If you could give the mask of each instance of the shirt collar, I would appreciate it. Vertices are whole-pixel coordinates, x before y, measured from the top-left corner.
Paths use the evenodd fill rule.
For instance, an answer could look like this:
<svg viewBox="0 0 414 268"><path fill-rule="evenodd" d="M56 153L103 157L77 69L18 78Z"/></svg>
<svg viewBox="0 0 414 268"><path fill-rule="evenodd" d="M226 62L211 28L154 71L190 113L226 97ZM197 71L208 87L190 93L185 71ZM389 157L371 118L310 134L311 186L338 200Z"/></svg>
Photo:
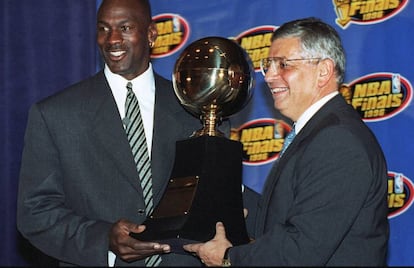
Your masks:
<svg viewBox="0 0 414 268"><path fill-rule="evenodd" d="M311 118L322 106L339 93L338 91L335 91L325 96L316 102L307 109L299 118L295 123L295 133L298 134L299 132L304 126Z"/></svg>
<svg viewBox="0 0 414 268"><path fill-rule="evenodd" d="M155 90L154 79L154 75L152 65L153 64L149 63L149 67L142 74L131 80L126 79L120 75L113 73L107 65L105 63L104 72L104 73L112 89L124 89L128 81L130 81L133 85L133 89L135 93L137 88L138 89L142 88L146 89L149 89L152 94Z"/></svg>

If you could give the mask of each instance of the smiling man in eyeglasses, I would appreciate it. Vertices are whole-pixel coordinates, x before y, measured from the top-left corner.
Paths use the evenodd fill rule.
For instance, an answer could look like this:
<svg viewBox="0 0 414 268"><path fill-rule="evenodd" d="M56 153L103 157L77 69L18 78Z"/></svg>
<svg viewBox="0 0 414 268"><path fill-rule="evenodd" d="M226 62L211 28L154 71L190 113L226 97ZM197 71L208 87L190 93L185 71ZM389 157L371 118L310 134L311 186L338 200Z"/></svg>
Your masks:
<svg viewBox="0 0 414 268"><path fill-rule="evenodd" d="M198 255L204 264L211 266L386 266L386 260L389 231L387 216L387 168L383 153L374 135L360 118L358 114L337 91L344 79L345 65L345 56L339 35L332 27L316 18L307 18L288 22L277 29L273 36L268 58L262 60L261 68L274 101L274 107L294 122L294 135L288 135L294 139L270 171L262 195L257 194L245 186L245 204L249 212L246 220L253 240L248 245L234 246L225 238L225 228L222 223L217 223L215 238L207 242L187 245L185 249Z"/></svg>

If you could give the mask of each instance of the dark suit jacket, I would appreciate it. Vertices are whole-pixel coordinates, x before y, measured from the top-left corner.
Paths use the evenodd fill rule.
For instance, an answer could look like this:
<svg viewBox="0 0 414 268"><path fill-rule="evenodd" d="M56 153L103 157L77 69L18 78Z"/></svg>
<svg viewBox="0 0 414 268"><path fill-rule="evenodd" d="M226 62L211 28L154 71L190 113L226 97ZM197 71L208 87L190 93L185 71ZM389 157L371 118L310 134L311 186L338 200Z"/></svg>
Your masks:
<svg viewBox="0 0 414 268"><path fill-rule="evenodd" d="M112 224L120 218L125 218L133 222L141 223L145 220L144 203L138 174L116 104L103 72L98 74L36 104L31 109L25 139L20 178L17 219L18 229L33 244L47 254L64 262L80 265L107 266L108 232ZM155 74L156 89L152 154L153 192L155 204L159 201L167 184L173 164L176 140L187 139L193 132L201 127L199 120L184 111L175 96L171 83ZM191 256L168 254L163 257L163 265L194 265L199 264L198 260ZM129 265L144 265L142 260ZM117 265L126 265L117 258Z"/></svg>
<svg viewBox="0 0 414 268"><path fill-rule="evenodd" d="M361 120L356 111L343 100L342 96L337 95L321 108L301 130L280 160L275 163L269 174L261 198L248 190L245 196L249 214L247 219L249 228L256 239L254 243L230 249L229 255L233 265L266 266L382 266L386 265L387 244L389 233L387 217L387 169L383 154L373 134Z"/></svg>

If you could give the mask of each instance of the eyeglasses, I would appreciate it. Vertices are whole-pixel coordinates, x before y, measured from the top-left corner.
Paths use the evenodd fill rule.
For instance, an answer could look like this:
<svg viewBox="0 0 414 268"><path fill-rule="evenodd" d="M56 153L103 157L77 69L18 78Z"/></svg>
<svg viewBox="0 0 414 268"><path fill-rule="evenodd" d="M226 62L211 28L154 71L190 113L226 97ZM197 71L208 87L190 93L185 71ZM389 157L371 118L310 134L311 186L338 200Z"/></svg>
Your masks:
<svg viewBox="0 0 414 268"><path fill-rule="evenodd" d="M272 71L276 71L278 72L283 71L287 69L292 66L288 63L290 62L299 61L310 61L317 60L318 62L322 59L320 58L312 58L292 59L288 59L281 57L267 57L269 58L265 58L261 59L260 64L261 71L264 77L270 68Z"/></svg>

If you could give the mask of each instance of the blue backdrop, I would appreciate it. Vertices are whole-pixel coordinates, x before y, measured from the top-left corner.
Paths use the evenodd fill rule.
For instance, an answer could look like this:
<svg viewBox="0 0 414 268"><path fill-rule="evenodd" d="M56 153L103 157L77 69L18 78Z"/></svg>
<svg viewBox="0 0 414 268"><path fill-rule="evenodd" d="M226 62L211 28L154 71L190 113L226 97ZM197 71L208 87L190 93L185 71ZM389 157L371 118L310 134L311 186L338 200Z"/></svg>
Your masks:
<svg viewBox="0 0 414 268"><path fill-rule="evenodd" d="M290 127L290 122L273 109L272 99L259 70L259 60L267 55L271 33L276 28L286 21L304 17L315 16L334 26L342 37L347 56L345 83L340 91L360 114L369 127L374 131L385 153L389 171L389 217L391 232L388 263L393 266L414 265L414 228L413 191L414 167L412 157L414 145L410 138L414 136L414 108L411 102L413 91L411 83L414 78L412 67L414 56L410 49L414 40L414 4L406 0L375 1L367 0L339 0L327 1L309 0L269 1L229 0L225 2L214 0L204 4L182 0L165 1L153 0L153 14L161 34L153 51L154 65L165 77L170 77L176 60L184 48L193 41L208 36L221 36L235 39L249 54L256 69L256 83L253 99L245 109L232 117L234 139L240 140L244 145L244 183L261 193L263 183L271 165L278 155L284 134L275 132L279 123L286 132ZM267 134L272 131L276 134L273 137Z"/></svg>
<svg viewBox="0 0 414 268"><path fill-rule="evenodd" d="M276 1L272 0L249 1L245 0L211 0L207 2L179 0L152 0L153 16L159 31L159 37L152 52L155 70L170 79L175 62L185 47L194 41L207 36L220 36L234 39L248 52L257 71L253 98L245 109L232 117L232 138L241 141L244 146L244 183L260 193L270 165L277 159L284 137L284 132L290 129L290 122L273 109L271 97L258 70L260 58L266 57L272 31L286 21L309 16L319 17L336 28L342 37L347 56L346 77L341 92L360 114L369 127L374 131L386 155L389 172L389 218L391 226L391 234L388 264L392 266L414 266L413 195L414 166L411 159L414 144L410 140L414 133L414 108L411 102L413 91L411 83L414 78L412 66L414 55L410 50L414 40L414 4L408 0L335 0L331 1L309 0ZM95 12L100 0L0 0L1 19L0 40L2 54L0 58L1 92L0 104L1 128L1 187L0 266L47 263L48 259L42 257L19 236L15 227L15 207L18 173L28 108L33 102L85 77L92 74L101 67L95 44Z"/></svg>

